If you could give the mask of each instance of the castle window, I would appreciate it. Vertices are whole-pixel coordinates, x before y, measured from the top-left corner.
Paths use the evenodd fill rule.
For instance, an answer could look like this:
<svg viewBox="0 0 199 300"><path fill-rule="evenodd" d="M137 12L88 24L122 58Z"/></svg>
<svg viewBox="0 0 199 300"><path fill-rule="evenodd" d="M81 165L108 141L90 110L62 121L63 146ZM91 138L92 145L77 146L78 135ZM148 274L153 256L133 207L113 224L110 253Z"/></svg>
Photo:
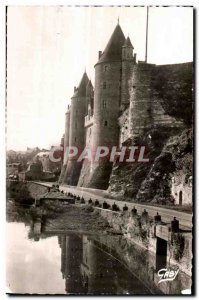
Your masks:
<svg viewBox="0 0 199 300"><path fill-rule="evenodd" d="M104 121L104 126L108 126L108 122L106 121Z"/></svg>
<svg viewBox="0 0 199 300"><path fill-rule="evenodd" d="M102 104L104 109L105 108L107 107L107 103L106 100L103 100Z"/></svg>
<svg viewBox="0 0 199 300"><path fill-rule="evenodd" d="M90 127L90 129L90 136L92 131Z"/></svg>
<svg viewBox="0 0 199 300"><path fill-rule="evenodd" d="M106 65L105 64L104 69L105 72L108 71L108 66Z"/></svg>
<svg viewBox="0 0 199 300"><path fill-rule="evenodd" d="M103 89L106 89L107 85L106 86L106 82L103 82Z"/></svg>
<svg viewBox="0 0 199 300"><path fill-rule="evenodd" d="M76 140L76 136L75 139L74 139L76 143L77 138Z"/></svg>

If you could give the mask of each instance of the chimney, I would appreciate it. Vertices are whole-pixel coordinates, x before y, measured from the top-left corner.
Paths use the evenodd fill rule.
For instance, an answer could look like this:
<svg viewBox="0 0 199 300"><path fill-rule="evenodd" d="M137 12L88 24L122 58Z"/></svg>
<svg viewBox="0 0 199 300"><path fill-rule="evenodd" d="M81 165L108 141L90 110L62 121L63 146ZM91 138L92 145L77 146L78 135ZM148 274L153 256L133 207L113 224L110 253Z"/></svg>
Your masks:
<svg viewBox="0 0 199 300"><path fill-rule="evenodd" d="M102 54L102 51L98 51L98 56L99 60Z"/></svg>

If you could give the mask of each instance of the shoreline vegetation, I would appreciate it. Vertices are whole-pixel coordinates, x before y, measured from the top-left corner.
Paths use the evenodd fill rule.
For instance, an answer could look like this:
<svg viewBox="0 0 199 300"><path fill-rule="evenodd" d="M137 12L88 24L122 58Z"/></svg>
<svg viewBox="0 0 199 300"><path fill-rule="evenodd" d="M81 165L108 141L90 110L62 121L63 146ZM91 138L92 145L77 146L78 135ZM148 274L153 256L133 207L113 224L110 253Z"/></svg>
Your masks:
<svg viewBox="0 0 199 300"><path fill-rule="evenodd" d="M50 200L46 203L44 203L41 207L37 207L30 205L24 205L24 203L20 203L13 199L9 199L7 202L7 221L10 222L17 221L15 222L25 221L26 225L31 225L31 222L36 222L42 218L42 227L44 232L59 231L72 231L89 232L95 234L120 234L122 233L113 229L106 220L101 217L98 212L96 212L92 206L84 204L67 204L63 202L56 200Z"/></svg>

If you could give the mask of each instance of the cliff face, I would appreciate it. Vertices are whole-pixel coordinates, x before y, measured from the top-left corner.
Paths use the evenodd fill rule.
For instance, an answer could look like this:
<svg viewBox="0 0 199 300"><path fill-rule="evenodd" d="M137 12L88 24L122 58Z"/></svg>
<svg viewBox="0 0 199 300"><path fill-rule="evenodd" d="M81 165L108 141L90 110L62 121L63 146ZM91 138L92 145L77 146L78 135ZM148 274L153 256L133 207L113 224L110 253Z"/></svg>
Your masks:
<svg viewBox="0 0 199 300"><path fill-rule="evenodd" d="M113 163L102 162L98 163L84 161L83 164L69 163L64 166L60 178L63 183L99 189L108 189L114 196L123 197L133 201L163 203L191 203L191 183L187 183L192 172L192 142L193 86L193 63L188 63L160 66L132 61L121 64L121 61L115 61L110 63L99 61L96 66L93 115L84 117L85 113L82 114L82 121L80 125L75 117L77 113L74 98L70 114L75 116L70 119L70 128L74 129L73 139L70 143L71 146L87 144L94 152L97 146L118 146L128 145L145 146L149 151L149 163ZM77 135L77 128L81 128L81 135L79 129ZM78 108L79 110L79 102L76 98ZM182 192L185 196L182 202ZM76 141L81 139L81 143Z"/></svg>
<svg viewBox="0 0 199 300"><path fill-rule="evenodd" d="M144 145L149 149L149 163L145 163L121 164L115 163L113 167L109 183L109 191L116 196L125 198L132 201L145 202L150 202L163 204L170 203L176 203L180 201L180 192L185 194L182 204L191 202L191 189L186 187L186 185L192 173L192 123L193 101L193 84L192 63L185 64L160 66L138 64L135 68L130 81L130 106L119 119L120 129L120 145L125 144L126 140L129 144ZM175 177L178 178L178 188L175 187Z"/></svg>
<svg viewBox="0 0 199 300"><path fill-rule="evenodd" d="M169 203L174 203L174 199L171 192L172 178L175 173L181 171L182 176L181 176L180 180L183 180L184 175L188 180L192 173L192 129L186 129L179 135L171 136L166 142L159 156L155 159L153 164L148 174L142 183L141 187L139 191L136 196L136 200L140 201L158 203L164 204ZM189 203L188 198L185 202Z"/></svg>
<svg viewBox="0 0 199 300"><path fill-rule="evenodd" d="M179 181L183 180L182 186L187 182L192 174L192 129L188 128L183 130L179 129L168 130L167 128L159 128L159 130L150 130L144 135L142 140L148 142L150 163L134 163L131 165L115 164L112 171L109 188L110 193L121 198L127 199L133 202L146 202L162 204L174 204L175 200L172 194L172 180L177 174L181 174L178 179ZM190 203L192 199L184 199L183 202ZM148 136L150 136L150 141L148 137Z"/></svg>

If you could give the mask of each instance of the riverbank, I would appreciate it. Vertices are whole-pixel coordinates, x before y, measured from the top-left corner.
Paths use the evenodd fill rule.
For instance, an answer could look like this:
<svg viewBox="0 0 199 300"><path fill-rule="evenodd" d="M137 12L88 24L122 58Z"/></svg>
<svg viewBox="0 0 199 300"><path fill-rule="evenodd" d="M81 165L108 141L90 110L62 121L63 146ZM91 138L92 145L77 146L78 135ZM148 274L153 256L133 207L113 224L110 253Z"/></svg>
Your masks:
<svg viewBox="0 0 199 300"><path fill-rule="evenodd" d="M96 234L117 233L116 230L111 229L111 227L108 222L108 221L103 218L98 212L94 210L92 206L79 204L73 205L69 205L62 203L58 202L48 201L49 202L44 204L44 207L47 211L48 217L45 222L44 231L56 231L61 230L67 231L69 230L81 232L91 232L92 234ZM49 217L49 211L54 211L55 212L61 210L58 218L54 218L54 216Z"/></svg>
<svg viewBox="0 0 199 300"><path fill-rule="evenodd" d="M122 233L118 230L114 230L109 224L108 221L103 218L98 212L94 210L92 206L81 204L72 205L68 204L58 201L49 201L45 203L39 208L35 208L28 205L22 205L18 203L13 199L10 199L7 203L7 221L10 222L17 221L15 222L20 222L21 220L25 220L26 224L31 224L32 221L35 222L37 218L43 216L42 230L46 232L63 231L72 231L85 232L95 234L118 234Z"/></svg>

